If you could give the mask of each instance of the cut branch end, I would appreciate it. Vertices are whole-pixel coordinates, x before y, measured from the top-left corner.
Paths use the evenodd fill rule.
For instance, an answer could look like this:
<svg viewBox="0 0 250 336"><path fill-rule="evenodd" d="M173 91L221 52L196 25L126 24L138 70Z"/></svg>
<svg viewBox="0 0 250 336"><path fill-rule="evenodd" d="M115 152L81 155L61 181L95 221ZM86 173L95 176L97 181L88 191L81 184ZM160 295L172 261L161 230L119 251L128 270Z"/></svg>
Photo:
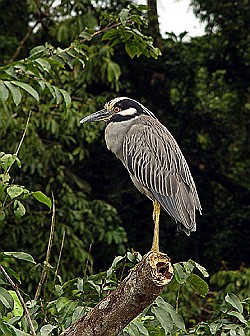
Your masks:
<svg viewBox="0 0 250 336"><path fill-rule="evenodd" d="M174 271L170 259L166 254L151 251L142 258L142 259L130 272L120 285L98 304L86 315L77 321L60 335L63 336L112 336L116 335L131 321L136 317L147 307L154 302L158 295L162 292L164 288L172 279Z"/></svg>

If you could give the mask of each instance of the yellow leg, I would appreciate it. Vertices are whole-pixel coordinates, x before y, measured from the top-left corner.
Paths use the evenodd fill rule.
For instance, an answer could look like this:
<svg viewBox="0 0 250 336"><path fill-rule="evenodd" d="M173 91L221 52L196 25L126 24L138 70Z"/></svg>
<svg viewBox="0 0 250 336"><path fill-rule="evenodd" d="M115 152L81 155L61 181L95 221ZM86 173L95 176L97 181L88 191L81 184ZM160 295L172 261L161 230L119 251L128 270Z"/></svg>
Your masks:
<svg viewBox="0 0 250 336"><path fill-rule="evenodd" d="M159 205L158 201L154 200L153 203L153 211L154 229L154 233L152 246L151 251L155 252L159 252L159 225L160 207L160 203Z"/></svg>

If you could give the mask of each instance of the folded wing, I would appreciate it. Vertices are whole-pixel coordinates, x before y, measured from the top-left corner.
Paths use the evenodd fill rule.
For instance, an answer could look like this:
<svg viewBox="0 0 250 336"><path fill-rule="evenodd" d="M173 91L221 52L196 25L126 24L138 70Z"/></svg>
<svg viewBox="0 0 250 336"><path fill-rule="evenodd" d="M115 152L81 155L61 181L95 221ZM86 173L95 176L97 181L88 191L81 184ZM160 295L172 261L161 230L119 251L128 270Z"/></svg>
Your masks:
<svg viewBox="0 0 250 336"><path fill-rule="evenodd" d="M132 179L139 190L146 193L148 197L156 199L162 206L176 221L179 230L183 230L189 235L191 231L196 231L196 221L195 217L196 209L201 210L201 206L193 179L186 161L179 147L170 132L156 119L146 116L141 116L138 124L133 125L131 129L127 134L124 140L123 149L123 162L130 174Z"/></svg>

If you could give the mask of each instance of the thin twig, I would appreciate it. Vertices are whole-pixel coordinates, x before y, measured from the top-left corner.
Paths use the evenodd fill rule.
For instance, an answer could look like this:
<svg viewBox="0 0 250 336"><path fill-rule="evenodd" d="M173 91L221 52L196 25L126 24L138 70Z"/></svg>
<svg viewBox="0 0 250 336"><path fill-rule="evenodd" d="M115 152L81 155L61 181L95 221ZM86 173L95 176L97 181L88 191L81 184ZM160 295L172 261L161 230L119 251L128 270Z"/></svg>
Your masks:
<svg viewBox="0 0 250 336"><path fill-rule="evenodd" d="M52 244L54 235L55 223L55 201L53 193L52 194L52 212L51 223L50 234L47 248L46 257L43 267L41 278L38 285L35 295L34 300L36 301L40 295L42 286L45 280L47 273L47 269L49 264L49 260L51 252Z"/></svg>
<svg viewBox="0 0 250 336"><path fill-rule="evenodd" d="M25 128L22 135L21 139L16 150L15 155L18 156L19 151L23 143L28 127L32 111L30 109L29 113L26 123ZM6 172L6 174L8 174L11 168L11 166L9 166Z"/></svg>
<svg viewBox="0 0 250 336"><path fill-rule="evenodd" d="M11 278L2 265L0 265L0 270L4 275L7 280L12 287L16 293L19 299L24 310L27 321L30 326L31 332L33 336L36 336L36 333L34 327L29 311L25 302L20 292L18 287Z"/></svg>
<svg viewBox="0 0 250 336"><path fill-rule="evenodd" d="M8 63L11 63L16 59L24 45L27 40L37 25L41 22L42 18L40 16L36 21L33 26L30 27L25 35L19 44L15 52L9 60Z"/></svg>
<svg viewBox="0 0 250 336"><path fill-rule="evenodd" d="M16 59L24 45L36 27L39 23L42 23L44 17L46 17L46 16L41 9L41 5L39 0L34 1L36 2L38 13L38 17L34 24L28 29L25 35L21 41L20 42L16 50L10 59L8 63L11 63ZM52 4L51 5L52 7Z"/></svg>
<svg viewBox="0 0 250 336"><path fill-rule="evenodd" d="M90 261L90 255L92 247L92 243L90 243L89 247L88 256L86 262L84 273L84 278L86 278L87 271L88 265Z"/></svg>
<svg viewBox="0 0 250 336"><path fill-rule="evenodd" d="M28 126L30 119L32 111L30 109L29 113L26 123L24 131L21 139L16 150L15 155L17 156L24 140L28 127Z"/></svg>
<svg viewBox="0 0 250 336"><path fill-rule="evenodd" d="M28 127L28 126L30 119L32 111L30 110L26 123L25 128L22 135L21 139L16 150L15 155L17 156L24 140ZM3 202L3 210L9 207L13 202L12 200L6 207L5 205L8 197L7 193L6 196ZM13 163L12 163L4 173L4 174L8 175L9 172L11 168Z"/></svg>
<svg viewBox="0 0 250 336"><path fill-rule="evenodd" d="M176 305L175 309L176 307L176 311L178 314L179 307L179 303L180 289L180 284L177 291L176 301Z"/></svg>
<svg viewBox="0 0 250 336"><path fill-rule="evenodd" d="M109 25L105 27L104 28L97 31L90 35L91 39L92 38L105 32L110 30L111 29L119 27L119 26L123 24L119 23L115 22L117 23L112 23ZM82 38L84 39L80 39L81 44L82 43L87 41L89 39L87 38ZM74 47L73 45L72 47Z"/></svg>
<svg viewBox="0 0 250 336"><path fill-rule="evenodd" d="M54 276L52 289L54 288L54 287L58 273L61 259L62 255L63 248L64 246L65 236L66 234L64 229L63 233L60 249L57 263L55 272ZM52 294L52 290L51 291L49 297L47 301L49 302Z"/></svg>
<svg viewBox="0 0 250 336"><path fill-rule="evenodd" d="M54 277L54 283L56 278L57 277L59 268L62 255L62 251L64 246L65 236L65 229L63 232L63 235L60 249L57 263Z"/></svg>

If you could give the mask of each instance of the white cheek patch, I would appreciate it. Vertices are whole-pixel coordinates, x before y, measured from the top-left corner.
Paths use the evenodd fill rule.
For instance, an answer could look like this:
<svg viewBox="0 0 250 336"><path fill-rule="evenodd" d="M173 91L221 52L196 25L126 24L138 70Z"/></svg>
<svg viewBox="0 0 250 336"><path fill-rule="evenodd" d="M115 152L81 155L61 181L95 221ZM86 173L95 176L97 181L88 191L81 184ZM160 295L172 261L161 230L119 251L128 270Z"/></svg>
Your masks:
<svg viewBox="0 0 250 336"><path fill-rule="evenodd" d="M121 115L122 116L131 116L136 114L137 112L137 110L135 108L131 107L127 109L119 112L117 114Z"/></svg>

